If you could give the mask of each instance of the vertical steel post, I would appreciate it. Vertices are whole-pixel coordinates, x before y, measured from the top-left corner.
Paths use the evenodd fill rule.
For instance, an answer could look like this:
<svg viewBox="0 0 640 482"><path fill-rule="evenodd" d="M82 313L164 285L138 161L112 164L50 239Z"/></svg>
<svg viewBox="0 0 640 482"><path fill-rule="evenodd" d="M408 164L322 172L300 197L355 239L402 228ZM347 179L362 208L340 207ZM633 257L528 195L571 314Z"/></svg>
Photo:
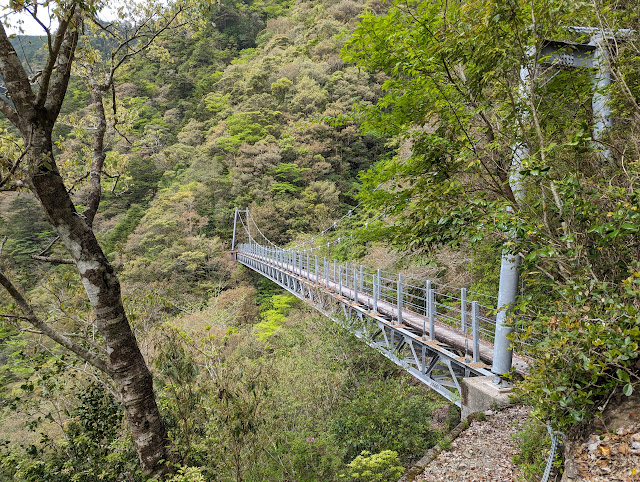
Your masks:
<svg viewBox="0 0 640 482"><path fill-rule="evenodd" d="M397 323L402 325L402 313L403 291L403 280L402 273L398 273L397 288Z"/></svg>
<svg viewBox="0 0 640 482"><path fill-rule="evenodd" d="M336 282L337 282L337 261L334 257L333 264L333 281Z"/></svg>
<svg viewBox="0 0 640 482"><path fill-rule="evenodd" d="M349 264L348 260L345 264L345 286L348 287L349 285L348 275L349 273Z"/></svg>
<svg viewBox="0 0 640 482"><path fill-rule="evenodd" d="M593 88L592 105L594 126L593 127L593 138L596 142L602 139L607 131L612 125L611 109L609 103L609 87L611 83L611 76L608 66L608 45L607 38L601 32L591 37L590 44L596 46L593 56L592 64L595 70L592 76ZM603 160L609 160L611 156L610 148L599 146Z"/></svg>
<svg viewBox="0 0 640 482"><path fill-rule="evenodd" d="M467 289L462 287L461 292L461 328L464 334L468 333L467 332Z"/></svg>
<svg viewBox="0 0 640 482"><path fill-rule="evenodd" d="M431 281L427 280L424 292L424 302L425 316L423 320L423 326L422 333L423 339L427 340L426 339L426 322L429 317L429 293L430 285Z"/></svg>
<svg viewBox="0 0 640 482"><path fill-rule="evenodd" d="M307 252L307 280L309 280L311 279L310 264L310 256Z"/></svg>
<svg viewBox="0 0 640 482"><path fill-rule="evenodd" d="M319 275L319 262L318 257L319 256L315 255L315 281L318 285L319 283L320 278Z"/></svg>
<svg viewBox="0 0 640 482"><path fill-rule="evenodd" d="M235 247L236 231L237 225L238 209L236 206L234 213L234 221L233 230L232 243L231 250L233 251Z"/></svg>
<svg viewBox="0 0 640 482"><path fill-rule="evenodd" d="M364 269L362 265L360 265L359 278L360 291L364 293Z"/></svg>
<svg viewBox="0 0 640 482"><path fill-rule="evenodd" d="M381 289L382 285L381 280L381 270L379 267L377 270L377 292L378 300L384 300L383 295ZM376 311L377 313L377 308Z"/></svg>
<svg viewBox="0 0 640 482"><path fill-rule="evenodd" d="M478 306L478 302L473 300L472 305L472 325L473 347L473 362L476 363L480 361L479 342L479 327Z"/></svg>
<svg viewBox="0 0 640 482"><path fill-rule="evenodd" d="M378 295L377 280L377 275L373 273L372 277L372 281L373 301L373 309L376 314L378 311L378 299L379 293Z"/></svg>
<svg viewBox="0 0 640 482"><path fill-rule="evenodd" d="M507 245L504 245L501 262L499 288L497 305L498 309L495 328L493 362L491 372L497 375L506 374L510 370L512 362L512 353L508 336L512 330L506 324L508 310L515 302L518 290L519 278L518 268L521 260L517 254L511 254ZM517 204L524 199L524 187L522 181L522 161L529 155L527 146L521 142L515 149L509 172L509 184ZM526 95L529 90L528 86L531 81L528 68L523 66L520 71L521 82L520 89L521 95ZM515 212L513 206L507 206L507 213L515 217ZM513 239L515 236L515 232L507 232L507 237Z"/></svg>
<svg viewBox="0 0 640 482"><path fill-rule="evenodd" d="M327 261L326 257L323 257L323 274L325 281L325 285L328 289L328 272Z"/></svg>
<svg viewBox="0 0 640 482"><path fill-rule="evenodd" d="M358 285L356 281L357 279L357 275L358 271L354 269L354 289L353 287L354 293L354 302L357 303L358 303Z"/></svg>
<svg viewBox="0 0 640 482"><path fill-rule="evenodd" d="M338 280L339 291L338 289L339 296L342 296L343 291L342 276L342 265L340 265L339 268L339 282Z"/></svg>
<svg viewBox="0 0 640 482"><path fill-rule="evenodd" d="M431 281L427 281L427 292L428 306L429 328L429 340L435 340L435 326L434 301L433 290Z"/></svg>

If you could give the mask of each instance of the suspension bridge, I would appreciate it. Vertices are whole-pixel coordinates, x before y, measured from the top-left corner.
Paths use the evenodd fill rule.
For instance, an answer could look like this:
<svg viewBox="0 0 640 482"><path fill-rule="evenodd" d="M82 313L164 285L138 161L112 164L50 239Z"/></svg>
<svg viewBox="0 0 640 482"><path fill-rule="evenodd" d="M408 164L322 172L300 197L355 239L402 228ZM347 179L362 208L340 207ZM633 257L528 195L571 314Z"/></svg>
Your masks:
<svg viewBox="0 0 640 482"><path fill-rule="evenodd" d="M359 339L404 369L414 377L460 407L461 378L495 375L490 371L495 355L496 320L495 299L463 288L458 288L347 262L343 263L313 254L309 249L289 249L277 246L265 237L253 220L248 209L235 209L232 255L235 260L274 282L334 321L344 326ZM511 357L513 371L519 374L526 373L529 361L525 355L514 352ZM249 228L251 220L254 224L255 238ZM261 244L255 239L259 234L265 241ZM238 220L243 229L238 230Z"/></svg>

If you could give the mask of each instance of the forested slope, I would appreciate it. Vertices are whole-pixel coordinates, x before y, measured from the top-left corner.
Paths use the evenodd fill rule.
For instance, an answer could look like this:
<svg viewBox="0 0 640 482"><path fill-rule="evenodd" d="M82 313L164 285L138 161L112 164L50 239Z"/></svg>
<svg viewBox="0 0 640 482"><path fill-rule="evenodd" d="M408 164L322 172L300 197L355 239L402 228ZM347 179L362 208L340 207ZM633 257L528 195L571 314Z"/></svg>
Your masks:
<svg viewBox="0 0 640 482"><path fill-rule="evenodd" d="M290 246L311 239L358 204L359 208L315 242L342 240L321 253L340 259L358 259L374 267L396 269L491 296L496 295L501 254L520 259L520 295L505 321L517 330L512 337L536 359L518 391L543 425L533 426L524 447L540 446L546 423L568 430L602 414L604 407L637 391L639 330L639 150L638 12L634 2L406 2L298 0L200 4L119 67L112 86L103 93L106 128L101 202L94 221L88 205L94 193L89 172L99 121L90 74L106 65L116 42L95 25L81 34L69 86L53 132L53 155L80 217L88 214L101 246L121 283L126 313L154 380L156 396L166 428L173 480L311 480L358 479L362 465L390 480L438 440L457 414L377 354L365 350L342 329L308 311L294 297L233 262L228 256L235 208L249 207L256 223L273 243ZM144 480L113 382L108 377L34 330L4 290L0 346L0 480ZM29 303L44 321L92 350L103 341L76 268L24 183L0 196L1 272L19 284ZM604 38L611 87L598 85L597 68L570 68L541 54L553 39L567 56L576 48L595 49ZM26 144L8 118L0 120L3 185L22 173L16 161ZM35 37L11 39L29 74L37 74L47 56ZM594 100L607 95L611 126L600 131ZM33 254L51 258L54 264L33 260Z"/></svg>
<svg viewBox="0 0 640 482"><path fill-rule="evenodd" d="M363 132L350 115L355 101L371 104L380 96L384 75L367 74L341 60L339 50L354 27L363 4L348 0L335 3L216 4L200 21L183 26L158 39L154 48L133 58L118 72L114 96L105 100L108 122L103 200L94 224L97 234L122 283L125 306L141 349L154 375L158 402L169 432L174 469L184 468L185 480L331 480L350 472L346 465L363 451L384 452L379 470L393 474L433 444L457 417L456 412L383 358L361 350L356 340L329 321L310 313L293 298L232 262L228 257L234 208L248 206L267 236L280 244L318 232L357 202L358 174L392 152L380 134ZM18 330L12 322L3 324L1 389L4 446L0 466L1 480L119 480L125 476L142 479L110 382L44 338ZM38 263L29 256L45 251L52 256L67 256L60 244L47 249L55 236L27 191L2 197L3 267L24 285L31 303L57 325L69 331L83 326L89 310L71 266ZM80 206L90 190L83 170L91 154L94 114L81 69L72 78L55 134L58 161ZM38 51L25 50L31 63L38 63Z"/></svg>

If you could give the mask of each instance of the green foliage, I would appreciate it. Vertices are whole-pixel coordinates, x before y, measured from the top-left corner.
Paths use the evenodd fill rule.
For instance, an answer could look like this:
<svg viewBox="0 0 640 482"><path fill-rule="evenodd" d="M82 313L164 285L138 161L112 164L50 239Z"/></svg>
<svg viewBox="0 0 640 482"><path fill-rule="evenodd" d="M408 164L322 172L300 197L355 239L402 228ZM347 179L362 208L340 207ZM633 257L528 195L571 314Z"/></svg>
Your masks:
<svg viewBox="0 0 640 482"><path fill-rule="evenodd" d="M373 482L374 481L382 481L389 482L398 480L404 471L404 467L399 464L398 454L391 450L385 450L379 453L373 454L365 450L347 465L348 472L340 477L345 477L349 480Z"/></svg>
<svg viewBox="0 0 640 482"><path fill-rule="evenodd" d="M559 426L574 424L599 412L598 401L617 391L630 396L638 382L638 363L640 340L640 310L635 304L640 294L640 269L624 281L624 291L616 294L608 283L584 282L572 282L565 286L555 314L542 314L520 335L524 340L537 339L531 353L538 359L519 390L526 401L535 402L536 414L543 419L549 419Z"/></svg>
<svg viewBox="0 0 640 482"><path fill-rule="evenodd" d="M202 473L201 469L194 467L180 467L178 471L172 476L167 479L166 478L166 482L207 482Z"/></svg>
<svg viewBox="0 0 640 482"><path fill-rule="evenodd" d="M389 11L378 16L372 11L364 14L353 36L346 42L342 57L370 71L388 74L378 104L360 106L366 128L397 136L412 147L409 155L380 161L364 177L364 204L377 210L387 210L395 222L376 226L371 235L385 238L400 251L424 254L446 245L454 247L472 245L475 288L485 293L494 285L500 247L522 258L522 296L513 317L516 348L532 355L532 366L521 387L524 396L535 405L538 416L562 427L595 415L601 403L615 393L630 394L637 383L639 333L637 267L628 262L639 258L638 223L640 166L637 162L638 117L625 128L613 127L600 142L618 147L604 160L602 146L591 139L595 123L589 107L594 90L588 69L539 70L545 38L586 43L585 37L567 27L574 25L613 24L627 28L638 23L638 11L619 4L620 9L593 9L585 2L531 2L525 5L494 2L465 2L463 8L452 8L448 2L392 2ZM629 112L638 101L624 86L624 81L609 88L614 108ZM631 70L621 66L618 78L635 78ZM513 175L521 176L518 188L525 194L520 200L513 184ZM514 162L515 146L523 146L523 158ZM638 44L638 34L627 38L630 47Z"/></svg>
<svg viewBox="0 0 640 482"><path fill-rule="evenodd" d="M27 195L21 195L10 202L8 211L2 213L0 220L0 235L7 238L3 247L3 253L18 270L26 270L33 266L33 261L30 257L31 254L38 254L55 235L52 229L37 206L37 200Z"/></svg>
<svg viewBox="0 0 640 482"><path fill-rule="evenodd" d="M298 299L294 295L287 294L283 295L275 295L271 297L267 305L270 308L261 310L261 316L262 320L256 326L256 335L259 339L264 341L273 335L280 327L290 312L298 303Z"/></svg>
<svg viewBox="0 0 640 482"><path fill-rule="evenodd" d="M518 432L515 436L518 442L518 454L513 457L514 463L520 467L524 480L528 482L534 482L539 481L545 469L550 450L551 441L545 424L541 423L533 418L530 418L524 430Z"/></svg>
<svg viewBox="0 0 640 482"><path fill-rule="evenodd" d="M343 448L344 460L351 460L364 450L378 452L387 449L397 452L404 462L422 450L425 444L431 445L436 443L428 424L432 409L431 404L425 402L421 394L422 389L417 387L396 385L390 386L384 381L376 380L371 382L365 387L361 387L349 400L345 400L336 419L332 422L332 433L338 443Z"/></svg>
<svg viewBox="0 0 640 482"><path fill-rule="evenodd" d="M471 290L478 293L490 296L494 296L498 292L500 271L500 265L499 261L502 250L502 246L497 243L484 242L475 244L471 248L472 261L469 270L472 276L472 280ZM487 305L486 298L480 302Z"/></svg>
<svg viewBox="0 0 640 482"><path fill-rule="evenodd" d="M279 79L275 82L271 84L271 91L274 96L281 102L283 102L287 93L288 93L293 83L291 80L285 77Z"/></svg>
<svg viewBox="0 0 640 482"><path fill-rule="evenodd" d="M121 433L123 416L122 411L113 398L99 384L88 384L86 388L82 389L77 393L79 403L64 428L64 438L56 441L42 431L39 444L25 444L18 446L0 448L0 479L9 480L68 482L86 482L98 480L117 480L127 472L133 480L145 480L138 468L133 443ZM34 430L39 424L32 424Z"/></svg>
<svg viewBox="0 0 640 482"><path fill-rule="evenodd" d="M108 236L103 246L103 250L107 253L112 252L119 245L123 245L126 241L129 235L134 231L144 214L144 209L139 205L132 205L127 211L123 219L116 225Z"/></svg>
<svg viewBox="0 0 640 482"><path fill-rule="evenodd" d="M243 144L253 144L269 135L277 134L278 128L275 123L278 113L248 112L239 113L233 114L226 119L227 130L228 136L218 138L217 143L217 147L223 150L235 152Z"/></svg>

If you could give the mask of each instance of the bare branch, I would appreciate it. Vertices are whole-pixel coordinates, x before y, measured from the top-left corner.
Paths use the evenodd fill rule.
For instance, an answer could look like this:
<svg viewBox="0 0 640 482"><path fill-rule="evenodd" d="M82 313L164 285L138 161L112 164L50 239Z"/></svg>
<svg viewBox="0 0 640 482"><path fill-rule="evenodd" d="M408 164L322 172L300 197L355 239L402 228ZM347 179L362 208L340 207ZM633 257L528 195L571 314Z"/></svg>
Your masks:
<svg viewBox="0 0 640 482"><path fill-rule="evenodd" d="M0 98L0 112L13 124L18 126L19 120L17 114L14 110L4 99Z"/></svg>
<svg viewBox="0 0 640 482"><path fill-rule="evenodd" d="M0 187L2 187L8 182L15 172L19 166L22 160L25 156L28 150L29 145L26 150L25 148L18 158L15 162L13 162L8 174L7 175L4 179L0 179Z"/></svg>
<svg viewBox="0 0 640 482"><path fill-rule="evenodd" d="M0 317L2 318L15 319L27 320L28 319L24 316L16 315L12 314L0 313Z"/></svg>
<svg viewBox="0 0 640 482"><path fill-rule="evenodd" d="M49 84L62 46L75 11L76 7L74 4L69 11L68 16L61 20L52 43L51 40L51 35L48 29L39 21L35 15L31 15L40 23L47 33L49 53L46 63L42 71L41 77L42 77L36 101L37 105L42 106L46 99L49 88Z"/></svg>
<svg viewBox="0 0 640 482"><path fill-rule="evenodd" d="M39 253L39 256L45 256L47 252L51 249L56 242L60 240L60 238L61 237L57 236Z"/></svg>
<svg viewBox="0 0 640 482"><path fill-rule="evenodd" d="M76 185L85 179L89 176L89 171L78 178L74 179L67 191L70 195L75 189Z"/></svg>
<svg viewBox="0 0 640 482"><path fill-rule="evenodd" d="M174 22L179 15L184 9L182 6L172 13L169 18L165 19L164 25L146 39L142 46L123 55L121 59L112 66L108 82L112 83L115 72L120 66L130 58L148 49L158 37L168 30L173 28L177 28L187 23L174 24ZM138 27L137 32L129 39L121 44L112 54L112 63L120 50L135 40L140 40L143 36L138 34L145 25L144 23Z"/></svg>
<svg viewBox="0 0 640 482"><path fill-rule="evenodd" d="M113 375L113 370L111 370L106 361L97 355L71 340L67 337L39 319L28 302L11 281L1 270L0 272L0 283L6 290L16 303L24 315L24 319L45 335L64 347L71 351L96 368L109 375Z"/></svg>
<svg viewBox="0 0 640 482"><path fill-rule="evenodd" d="M53 80L48 90L45 94L46 98L45 106L49 119L53 123L57 118L59 113L65 96L71 73L71 69L79 35L82 19L81 12L74 8L74 15L67 28L58 53L57 52L56 64L52 73Z"/></svg>
<svg viewBox="0 0 640 482"><path fill-rule="evenodd" d="M18 116L25 118L31 118L35 116L34 103L35 98L30 85L28 77L16 52L7 35L3 25L0 21L0 71L6 86L9 97L10 96L18 115L6 116L15 126L21 128L20 122ZM1 105L3 114L6 111L11 115L12 110L6 108ZM2 104L8 105L3 100Z"/></svg>
<svg viewBox="0 0 640 482"><path fill-rule="evenodd" d="M55 264L64 264L75 265L75 261L71 259L64 258L58 257L51 257L32 254L30 257L35 260Z"/></svg>
<svg viewBox="0 0 640 482"><path fill-rule="evenodd" d="M106 89L99 85L96 80L91 65L87 70L91 91L92 105L95 110L97 119L96 129L93 135L92 158L89 175L89 189L88 200L86 204L86 209L84 213L87 223L91 226L98 209L102 194L101 177L102 171L106 157L106 152L104 146L104 141L107 129L106 116L104 105L104 96Z"/></svg>

